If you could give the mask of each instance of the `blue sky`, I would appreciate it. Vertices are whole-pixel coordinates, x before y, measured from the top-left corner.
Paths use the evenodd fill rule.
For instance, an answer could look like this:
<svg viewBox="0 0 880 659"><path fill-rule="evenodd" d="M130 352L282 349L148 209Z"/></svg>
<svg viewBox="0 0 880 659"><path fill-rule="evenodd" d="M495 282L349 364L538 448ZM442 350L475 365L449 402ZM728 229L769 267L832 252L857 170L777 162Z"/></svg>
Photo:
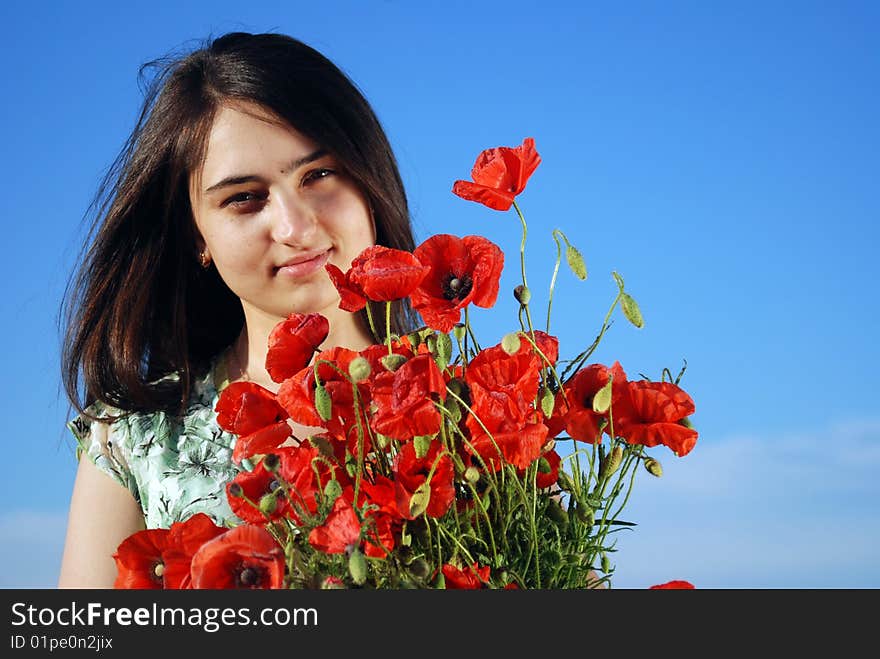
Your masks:
<svg viewBox="0 0 880 659"><path fill-rule="evenodd" d="M877 308L880 141L878 84L880 8L872 2L494 2L153 2L137 11L117 3L3 3L2 117L4 250L2 311L4 450L13 459L0 485L0 588L55 586L75 465L59 371L58 306L85 232L82 221L100 178L126 139L139 109L138 66L192 41L234 30L286 32L319 49L349 74L372 102L395 148L408 191L418 240L439 232L485 235L505 249L508 263L497 308L473 315L484 345L516 327L515 303L509 293L518 279L518 218L462 201L449 192L454 180L467 177L478 151L534 137L543 161L519 201L529 223L528 274L538 306L544 302L556 251L549 232L561 228L586 257L590 277L583 283L560 271L552 323L567 358L590 344L616 291L610 272L619 271L642 310L646 325L639 331L618 316L594 358L654 377L689 363L682 384L696 400L697 448L681 460L662 447L653 451L666 472L661 479L639 478L625 515L639 526L620 537L615 587L638 588L681 577L703 588L879 588L880 407L876 401L878 314Z"/></svg>

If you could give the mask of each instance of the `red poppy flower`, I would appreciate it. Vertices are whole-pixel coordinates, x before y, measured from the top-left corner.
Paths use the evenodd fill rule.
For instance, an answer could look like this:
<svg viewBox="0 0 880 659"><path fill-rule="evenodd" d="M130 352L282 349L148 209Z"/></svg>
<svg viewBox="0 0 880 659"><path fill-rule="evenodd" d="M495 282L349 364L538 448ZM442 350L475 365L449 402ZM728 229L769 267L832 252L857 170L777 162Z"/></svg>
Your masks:
<svg viewBox="0 0 880 659"><path fill-rule="evenodd" d="M357 352L339 347L335 347L329 350L320 352L315 358L319 378L331 400L330 419L326 421L320 417L315 406L315 392L316 386L314 368L309 366L283 382L277 394L277 400L295 422L308 426L325 428L332 436L345 439L349 437L349 431L357 426L352 385L347 376L349 366L352 360L359 356ZM370 401L369 386L358 385L359 399L359 412L362 424L366 424L365 410ZM330 361L336 368L328 364L322 361Z"/></svg>
<svg viewBox="0 0 880 659"><path fill-rule="evenodd" d="M613 376L611 408L615 424L615 433L619 434L619 417L622 412L621 403L626 394L627 377L619 362L615 362L610 369L602 364L591 364L579 370L563 387L564 392L557 395L554 417L561 416L562 423L571 438L589 443L601 441L602 431L609 428L602 428L603 421L607 420L607 413L596 413L593 408L593 398L608 382L609 376ZM551 427L556 428L555 423L551 423Z"/></svg>
<svg viewBox="0 0 880 659"><path fill-rule="evenodd" d="M428 326L443 332L449 332L461 317L461 309L472 303L485 309L494 305L497 298L500 278L505 257L499 247L482 236L466 236L462 238L447 234L437 234L424 241L413 252L420 262L431 269L411 295L413 307L421 316Z"/></svg>
<svg viewBox="0 0 880 659"><path fill-rule="evenodd" d="M471 565L460 569L450 564L444 564L441 569L445 579L445 585L447 589L483 589L487 587L489 582L490 570L489 566L479 566L476 562Z"/></svg>
<svg viewBox="0 0 880 659"><path fill-rule="evenodd" d="M117 568L117 577L114 584L114 588L121 589L161 589L165 586L163 577L165 562L163 556L167 543L168 529L147 529L132 534L121 543L113 555Z"/></svg>
<svg viewBox="0 0 880 659"><path fill-rule="evenodd" d="M374 483L362 480L361 489L364 498L359 504L364 505L367 524L365 530L364 554L371 557L384 558L387 552L393 550L403 519L398 510L396 500L395 483L388 478L378 474Z"/></svg>
<svg viewBox="0 0 880 659"><path fill-rule="evenodd" d="M323 524L312 529L309 535L308 541L314 548L326 553L343 553L360 544L361 523L354 509L350 503L340 496L334 503L331 511Z"/></svg>
<svg viewBox="0 0 880 659"><path fill-rule="evenodd" d="M232 458L235 463L240 463L243 459L252 457L257 454L265 454L281 446L291 436L291 428L285 420L263 428L247 436L238 438L235 443Z"/></svg>
<svg viewBox="0 0 880 659"><path fill-rule="evenodd" d="M266 368L272 380L279 383L294 375L309 364L313 355L326 338L329 331L329 322L327 318L317 313L301 314L294 312L286 319L274 327L269 336Z"/></svg>
<svg viewBox="0 0 880 659"><path fill-rule="evenodd" d="M446 394L446 383L433 357L429 355L420 355L409 360L395 372L386 371L377 376L373 385L372 398L378 408L371 420L371 427L377 432L392 438L405 441L417 436L436 435L440 430L442 418L434 403L437 398L445 400Z"/></svg>
<svg viewBox="0 0 880 659"><path fill-rule="evenodd" d="M240 436L247 435L287 418L288 414L277 402L275 394L254 382L233 382L223 389L218 399L216 407L218 425L226 431Z"/></svg>
<svg viewBox="0 0 880 659"><path fill-rule="evenodd" d="M230 507L235 515L243 521L253 524L261 524L266 522L267 518L275 520L280 519L289 511L288 501L275 474L267 470L262 461L251 472L243 471L236 475L232 482L226 484L227 497ZM272 495L275 497L274 509L266 509L265 515L259 507L263 497ZM231 492L238 487L244 496L234 496Z"/></svg>
<svg viewBox="0 0 880 659"><path fill-rule="evenodd" d="M690 396L674 383L638 381L628 383L626 394L622 399L619 411L614 413L615 425L615 433L625 438L627 442L652 447L662 444L670 448L677 456L682 457L694 448L698 435L696 430L681 423L684 419L694 413L695 409L694 403Z"/></svg>
<svg viewBox="0 0 880 659"><path fill-rule="evenodd" d="M684 580L674 580L661 584L650 586L649 589L695 589L695 586L689 582Z"/></svg>
<svg viewBox="0 0 880 659"><path fill-rule="evenodd" d="M204 543L226 532L227 528L216 525L206 513L197 513L184 521L172 523L168 533L166 550L163 554L164 562L164 580L166 589L187 589L192 588L191 575L191 567L192 557Z"/></svg>
<svg viewBox="0 0 880 659"><path fill-rule="evenodd" d="M303 523L303 517L317 513L319 493L323 492L329 480L337 480L343 488L350 484L350 480L345 470L320 457L320 451L310 443L304 443L298 446L282 448L275 452L280 459L277 473L287 485L287 495L289 499L288 515L298 523Z"/></svg>
<svg viewBox="0 0 880 659"><path fill-rule="evenodd" d="M483 151L478 157L471 173L473 182L459 180L454 183L453 193L466 200L475 201L496 210L507 211L511 206L515 197L523 191L529 178L542 160L535 149L534 138L526 138L520 147L497 147Z"/></svg>
<svg viewBox="0 0 880 659"><path fill-rule="evenodd" d="M431 517L441 517L449 508L455 498L453 463L447 454L438 458L441 448L439 441L434 441L425 456L421 458L417 458L414 445L411 441L402 446L394 461L394 465L396 501L399 514L406 519L415 519L409 510L413 496L417 489L425 483L429 474L436 463L430 483L430 497L425 513Z"/></svg>
<svg viewBox="0 0 880 659"><path fill-rule="evenodd" d="M495 472L506 462L520 469L524 469L540 456L541 450L547 439L547 427L542 423L534 421L527 421L519 423L505 421L487 426L490 434L486 434L481 425L469 416L467 422L467 427L471 434L471 445L482 461Z"/></svg>
<svg viewBox="0 0 880 659"><path fill-rule="evenodd" d="M520 351L509 356L500 345L482 350L469 364L464 378L469 388L472 409L484 424L497 427L503 422L522 423L533 410L539 384L539 360L532 350L522 349L522 343Z"/></svg>
<svg viewBox="0 0 880 659"><path fill-rule="evenodd" d="M429 271L412 253L382 246L370 246L352 261L351 267L345 274L334 264L326 264L325 268L340 294L340 308L347 311L358 311L366 305L367 300L378 301L391 301L407 297L426 275Z"/></svg>
<svg viewBox="0 0 880 659"><path fill-rule="evenodd" d="M192 586L197 589L278 589L284 586L285 559L283 550L264 527L245 525L234 528L204 544L195 554L192 561Z"/></svg>

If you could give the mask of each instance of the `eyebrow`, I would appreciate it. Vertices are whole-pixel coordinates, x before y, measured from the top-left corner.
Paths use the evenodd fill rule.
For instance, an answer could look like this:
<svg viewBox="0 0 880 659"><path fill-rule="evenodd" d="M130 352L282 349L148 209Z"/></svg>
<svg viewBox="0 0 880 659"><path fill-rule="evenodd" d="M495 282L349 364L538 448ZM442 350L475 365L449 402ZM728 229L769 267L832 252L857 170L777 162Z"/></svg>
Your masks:
<svg viewBox="0 0 880 659"><path fill-rule="evenodd" d="M226 187L237 185L254 181L260 181L265 180L261 176L250 174L245 175L235 175L226 177L205 189L203 193L207 194ZM327 151L323 149L319 149L311 153L290 162L282 169L282 173L286 171L295 170L307 164L315 161L328 155Z"/></svg>

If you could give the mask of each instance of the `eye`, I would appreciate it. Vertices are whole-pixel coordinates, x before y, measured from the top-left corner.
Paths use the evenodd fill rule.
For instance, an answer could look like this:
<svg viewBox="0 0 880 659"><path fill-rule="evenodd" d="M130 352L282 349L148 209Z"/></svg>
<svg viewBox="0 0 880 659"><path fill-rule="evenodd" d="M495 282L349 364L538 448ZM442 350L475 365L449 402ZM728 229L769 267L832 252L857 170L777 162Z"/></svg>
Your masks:
<svg viewBox="0 0 880 659"><path fill-rule="evenodd" d="M265 203L266 199L266 195L248 191L244 191L235 194L225 199L221 204L221 208L229 207L237 211L246 213L251 212L255 212L261 208Z"/></svg>
<svg viewBox="0 0 880 659"><path fill-rule="evenodd" d="M307 185L318 182L322 179L332 176L336 173L333 169L323 167L309 170L303 177L302 181L303 185Z"/></svg>

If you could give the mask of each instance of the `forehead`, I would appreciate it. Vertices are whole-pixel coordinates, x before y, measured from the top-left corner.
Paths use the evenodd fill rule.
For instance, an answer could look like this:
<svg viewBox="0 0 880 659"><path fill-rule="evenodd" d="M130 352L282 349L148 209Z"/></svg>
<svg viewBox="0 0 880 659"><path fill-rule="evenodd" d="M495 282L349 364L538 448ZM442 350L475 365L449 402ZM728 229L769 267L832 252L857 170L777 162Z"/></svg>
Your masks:
<svg viewBox="0 0 880 659"><path fill-rule="evenodd" d="M261 107L253 104L237 103L222 106L218 109L207 136L204 158L201 167L192 173L194 181L200 181L200 187L205 187L225 177L236 176L283 174L290 162L318 150L318 145L276 115Z"/></svg>

